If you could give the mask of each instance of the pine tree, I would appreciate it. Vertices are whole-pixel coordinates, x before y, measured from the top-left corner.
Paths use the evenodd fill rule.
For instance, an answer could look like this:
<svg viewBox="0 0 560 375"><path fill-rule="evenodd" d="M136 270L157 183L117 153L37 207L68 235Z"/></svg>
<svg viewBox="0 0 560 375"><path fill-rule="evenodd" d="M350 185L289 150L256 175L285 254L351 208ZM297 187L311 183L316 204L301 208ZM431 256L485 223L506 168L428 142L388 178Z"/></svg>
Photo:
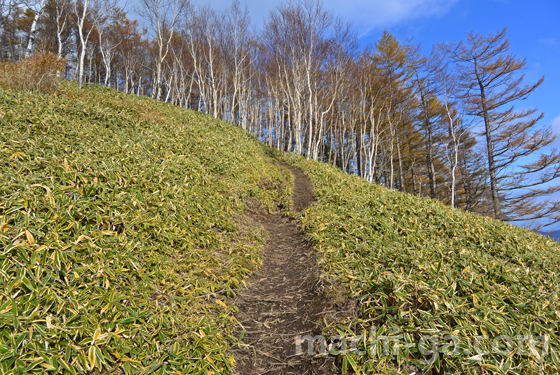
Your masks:
<svg viewBox="0 0 560 375"><path fill-rule="evenodd" d="M524 75L520 73L526 65L526 60L522 60L508 53L509 43L506 37L506 28L499 33L486 36L470 33L465 43L441 45L455 64L460 99L467 105L467 115L477 117L483 121L494 218L508 221L518 221L547 218L554 222L560 220L560 202L554 202L547 199L543 201L538 200L560 190L560 185L551 187L550 182L560 177L560 154L554 149L547 154L542 151L556 139L549 126L538 127L543 115L535 108L516 111L513 106L516 101L525 99L542 84L544 77L534 84L523 85Z"/></svg>

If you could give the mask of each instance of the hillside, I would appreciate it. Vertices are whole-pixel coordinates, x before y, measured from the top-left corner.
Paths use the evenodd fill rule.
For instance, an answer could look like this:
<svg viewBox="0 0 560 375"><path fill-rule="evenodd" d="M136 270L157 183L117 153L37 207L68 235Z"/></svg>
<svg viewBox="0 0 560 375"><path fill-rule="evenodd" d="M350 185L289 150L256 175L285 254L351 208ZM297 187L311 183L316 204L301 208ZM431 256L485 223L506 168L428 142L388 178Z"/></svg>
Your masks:
<svg viewBox="0 0 560 375"><path fill-rule="evenodd" d="M355 341L362 354L332 350L344 372L379 373L499 374L560 373L558 346L560 244L520 228L453 209L435 201L395 192L342 173L334 167L273 151L236 127L189 110L93 85L79 91L74 84L64 83L55 96L0 91L0 372L7 373L229 373L236 363L230 349L239 343L233 298L262 264L262 249L268 234L248 216L248 208L288 208L294 178L275 159L281 159L302 168L313 184L315 200L297 219L318 256L326 296L340 302L335 313L322 315L326 336L374 335ZM540 344L544 335L548 340L548 352ZM520 336L535 338L533 344Z"/></svg>
<svg viewBox="0 0 560 375"><path fill-rule="evenodd" d="M333 284L342 286L350 298L357 301L359 318L333 322L327 332L348 337L364 334L355 347L365 352L359 355L342 351L343 367L364 373L495 374L545 374L560 373L558 320L560 316L559 288L560 246L555 242L524 229L450 208L436 201L396 192L343 173L331 166L307 161L302 158L290 159L307 173L314 184L316 203L309 208L302 220L305 232L319 253L324 279Z"/></svg>
<svg viewBox="0 0 560 375"><path fill-rule="evenodd" d="M260 266L259 251L266 235L243 215L246 202L254 201L271 208L284 198L279 191L286 191L289 172L273 165L258 142L240 129L191 111L95 86L79 91L74 84L66 83L56 96L0 91L0 369L3 374L13 368L22 373L66 370L70 373L102 372L121 367L126 373L188 373L202 371L227 373L233 364L233 357L225 351L234 343L232 308L222 301L243 285L243 278Z"/></svg>

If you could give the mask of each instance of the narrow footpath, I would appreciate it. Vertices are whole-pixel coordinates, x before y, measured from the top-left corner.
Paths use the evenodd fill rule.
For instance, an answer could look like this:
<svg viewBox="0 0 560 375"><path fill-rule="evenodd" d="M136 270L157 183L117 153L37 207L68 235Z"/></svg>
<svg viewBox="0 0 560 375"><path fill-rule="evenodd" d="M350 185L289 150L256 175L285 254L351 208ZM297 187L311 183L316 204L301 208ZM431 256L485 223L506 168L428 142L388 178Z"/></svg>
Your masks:
<svg viewBox="0 0 560 375"><path fill-rule="evenodd" d="M257 214L252 217L269 232L269 239L264 249L262 269L252 279L248 288L242 292L235 302L239 309L236 317L245 330L243 339L244 345L235 351L236 365L234 373L239 375L268 374L339 374L331 358L313 358L306 355L296 355L296 335L317 335L321 333L321 316L328 303L317 292L318 268L314 252L307 244L295 220L284 217L279 213L267 214ZM313 199L313 191L311 182L299 168L286 165L294 175L293 208L297 213L303 211ZM303 351L307 352L307 344L303 344Z"/></svg>

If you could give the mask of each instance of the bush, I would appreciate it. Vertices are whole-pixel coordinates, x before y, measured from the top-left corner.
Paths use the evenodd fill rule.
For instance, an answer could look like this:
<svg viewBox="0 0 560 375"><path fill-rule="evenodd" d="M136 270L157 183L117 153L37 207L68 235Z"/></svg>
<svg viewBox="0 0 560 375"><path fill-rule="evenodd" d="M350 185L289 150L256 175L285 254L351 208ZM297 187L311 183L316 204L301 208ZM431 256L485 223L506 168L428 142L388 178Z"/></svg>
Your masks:
<svg viewBox="0 0 560 375"><path fill-rule="evenodd" d="M58 76L59 72L65 68L66 61L48 52L39 52L17 63L9 61L0 64L0 88L21 91L52 93L58 88L61 80Z"/></svg>

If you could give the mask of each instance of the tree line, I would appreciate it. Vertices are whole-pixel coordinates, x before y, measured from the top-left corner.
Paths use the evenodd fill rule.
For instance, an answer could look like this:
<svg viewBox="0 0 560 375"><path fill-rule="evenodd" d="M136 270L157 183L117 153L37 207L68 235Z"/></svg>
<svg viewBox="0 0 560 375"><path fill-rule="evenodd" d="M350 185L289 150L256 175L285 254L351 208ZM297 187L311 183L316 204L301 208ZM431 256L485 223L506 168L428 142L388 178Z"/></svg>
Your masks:
<svg viewBox="0 0 560 375"><path fill-rule="evenodd" d="M460 43L437 43L428 55L423 55L419 45L399 41L386 30L373 45L361 46L351 25L326 10L319 0L295 0L279 4L257 31L252 27L248 11L236 0L225 11L217 11L208 5L196 7L187 0L139 0L134 10L141 22L131 19L115 0L43 0L31 5L21 0L0 0L0 58L18 62L38 51L48 51L66 61L65 77L79 82L80 87L90 83L104 84L130 94L151 96L155 99L194 109L235 124L271 146L335 165L344 171L393 189L440 200L457 208L511 222L539 219L544 226L560 221L560 202L549 199L560 187L555 181L560 175L560 154L552 147L556 136L549 126L540 124L543 114L535 108L517 110L514 105L529 96L544 81L526 84L523 73L526 61L510 54L506 29L487 36L471 33Z"/></svg>

